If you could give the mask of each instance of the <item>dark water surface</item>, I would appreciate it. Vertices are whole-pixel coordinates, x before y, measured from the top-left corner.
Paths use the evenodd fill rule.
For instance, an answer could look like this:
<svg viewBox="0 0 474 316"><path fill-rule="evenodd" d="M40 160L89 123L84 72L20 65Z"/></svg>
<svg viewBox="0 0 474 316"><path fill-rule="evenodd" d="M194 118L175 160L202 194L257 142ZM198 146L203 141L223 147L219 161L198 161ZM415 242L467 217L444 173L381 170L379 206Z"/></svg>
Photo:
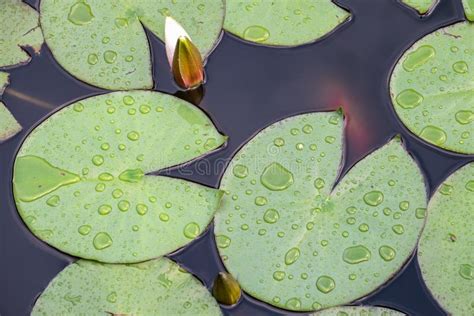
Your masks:
<svg viewBox="0 0 474 316"><path fill-rule="evenodd" d="M402 53L416 40L435 29L464 19L460 0L442 0L431 16L422 19L395 0L338 0L339 4L354 13L352 19L327 38L312 44L290 49L274 49L245 43L226 33L205 67L208 77L203 99L199 106L207 112L221 131L230 137L227 147L210 155L208 159L216 168L206 175L198 173L198 161L185 167L187 175L172 169L171 175L217 187L224 168L218 161L227 160L253 135L269 124L289 116L305 112L337 109L342 106L348 120L346 131L346 161L345 170L397 133L402 134L409 151L421 165L431 192L454 170L474 158L443 152L425 144L408 133L395 116L388 93L388 79L394 64ZM36 239L25 227L16 212L11 190L12 167L16 151L29 130L56 108L75 100L106 92L87 85L66 74L55 62L45 45L41 55L34 57L30 64L10 71L11 84L2 98L24 128L23 132L0 146L0 163L2 175L0 181L0 314L6 316L28 315L36 298L60 270L76 259L59 252ZM445 315L430 296L423 284L414 258L389 284L377 293L361 301L365 304L393 307L411 315ZM202 237L171 256L175 260L190 270L209 287L217 272L224 269L216 250L211 227ZM173 94L177 91L171 79L163 44L150 34L154 57L154 70L157 90ZM289 312L277 310L246 296L237 306L223 310L227 315L283 315ZM34 100L18 99L19 92ZM36 1L28 1L33 5L37 5Z"/></svg>

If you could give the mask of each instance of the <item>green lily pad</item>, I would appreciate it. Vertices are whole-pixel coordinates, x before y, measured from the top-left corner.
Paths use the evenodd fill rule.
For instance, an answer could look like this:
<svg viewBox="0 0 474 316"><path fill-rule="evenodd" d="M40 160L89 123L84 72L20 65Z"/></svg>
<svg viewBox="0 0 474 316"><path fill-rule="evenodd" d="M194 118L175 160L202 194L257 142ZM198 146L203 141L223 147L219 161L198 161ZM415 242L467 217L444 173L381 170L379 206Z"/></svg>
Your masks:
<svg viewBox="0 0 474 316"><path fill-rule="evenodd" d="M258 134L236 154L223 176L221 187L226 193L215 219L216 242L223 261L229 272L236 277L244 291L272 305L296 311L309 311L348 303L371 293L390 279L404 264L413 252L424 222L423 218L427 200L423 178L416 164L403 148L398 137L362 160L334 187L343 156L342 140L343 130L343 116L338 112L304 114L289 118L271 125Z"/></svg>
<svg viewBox="0 0 474 316"><path fill-rule="evenodd" d="M439 0L401 0L402 3L414 9L421 15L427 14L428 13L438 4Z"/></svg>
<svg viewBox="0 0 474 316"><path fill-rule="evenodd" d="M418 260L424 281L432 294L442 307L451 315L474 315L474 309L474 254L473 250L474 238L472 228L474 224L474 161L455 172L438 188L429 203L427 221L419 243Z"/></svg>
<svg viewBox="0 0 474 316"><path fill-rule="evenodd" d="M224 4L222 0L200 0L190 3L186 0L167 1L163 0L143 0L139 1L125 0L111 1L91 0L63 1L41 0L41 25L48 45L59 64L74 76L92 85L112 90L144 89L153 87L151 56L149 46L144 27L164 41L165 16L171 16L183 26L204 58L212 51L220 37L224 15Z"/></svg>
<svg viewBox="0 0 474 316"><path fill-rule="evenodd" d="M315 313L311 315L318 316L401 316L406 314L390 309L382 307L368 306L341 306L343 307L338 307L327 309L323 311Z"/></svg>
<svg viewBox="0 0 474 316"><path fill-rule="evenodd" d="M412 132L425 141L438 147L459 153L474 154L474 113L472 102L474 95L474 81L472 75L474 68L474 24L462 22L441 29L424 37L413 45L399 60L393 72L390 84L390 90L393 105L397 114L405 126Z"/></svg>
<svg viewBox="0 0 474 316"><path fill-rule="evenodd" d="M26 63L30 61L31 57L23 48L29 46L38 54L43 43L43 38L41 30L39 26L39 15L35 10L26 4L19 0L3 0L0 12L1 27L0 38L0 67L14 66Z"/></svg>
<svg viewBox="0 0 474 316"><path fill-rule="evenodd" d="M112 93L89 98L63 108L41 124L26 138L15 160L13 182L16 205L21 216L31 231L42 240L67 253L80 257L106 262L137 262L166 254L186 244L199 235L211 221L222 195L221 191L186 181L162 176L151 176L147 173L183 163L216 149L225 142L226 137L219 134L207 116L195 106L174 97L157 92L134 91Z"/></svg>
<svg viewBox="0 0 474 316"><path fill-rule="evenodd" d="M262 1L246 0L242 1L230 0L226 4L226 16L224 26L226 30L241 38L251 42L275 46L296 46L312 42L328 34L350 17L350 13L339 7L330 0L308 0L294 1L290 0L270 1Z"/></svg>
<svg viewBox="0 0 474 316"><path fill-rule="evenodd" d="M80 260L64 269L48 286L38 299L34 307L31 315L35 316L44 315L202 315L222 315L218 304L203 285L189 273L170 260L165 258L158 259L136 264L124 265L105 264L84 260Z"/></svg>
<svg viewBox="0 0 474 316"><path fill-rule="evenodd" d="M474 22L474 1L472 0L462 0L463 5L466 17L469 21Z"/></svg>
<svg viewBox="0 0 474 316"><path fill-rule="evenodd" d="M12 137L22 130L22 128L7 108L3 102L0 102L0 143ZM8 73L4 72L0 72L0 97L9 82L9 77Z"/></svg>

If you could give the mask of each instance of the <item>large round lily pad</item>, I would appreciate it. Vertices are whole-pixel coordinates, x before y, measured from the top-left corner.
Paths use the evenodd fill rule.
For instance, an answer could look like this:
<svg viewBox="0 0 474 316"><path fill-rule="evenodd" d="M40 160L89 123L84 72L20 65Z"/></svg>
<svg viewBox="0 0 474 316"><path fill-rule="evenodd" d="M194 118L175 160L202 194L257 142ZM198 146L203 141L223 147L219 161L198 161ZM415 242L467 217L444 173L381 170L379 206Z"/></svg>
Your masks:
<svg viewBox="0 0 474 316"><path fill-rule="evenodd" d="M224 26L226 30L241 38L251 42L260 43L267 45L280 46L296 46L312 42L331 32L339 25L348 19L350 14L329 0L302 0L298 1L288 0L271 1L257 0L228 0L226 3L226 16Z"/></svg>
<svg viewBox="0 0 474 316"><path fill-rule="evenodd" d="M359 162L334 187L343 156L342 140L343 130L343 116L338 112L306 114L289 118L269 126L252 139L233 158L222 179L221 188L225 193L221 207L216 214L215 225L216 242L225 266L237 279L246 292L275 306L297 311L305 311L345 304L367 295L388 281L403 265L412 253L423 225L426 199L424 180L417 166L396 138Z"/></svg>
<svg viewBox="0 0 474 316"><path fill-rule="evenodd" d="M195 106L174 97L156 92L134 91L105 94L80 101L63 108L34 129L22 145L15 160L13 182L15 199L19 213L32 232L41 239L61 250L76 256L107 262L136 262L166 254L184 245L200 234L211 220L222 196L220 191L182 180L161 176L149 176L148 173L186 162L221 146L226 138L217 131L207 116Z"/></svg>
<svg viewBox="0 0 474 316"><path fill-rule="evenodd" d="M473 232L474 222L474 161L453 173L437 190L429 203L427 221L419 245L418 258L423 278L432 295L449 314L456 315L474 315L474 236Z"/></svg>
<svg viewBox="0 0 474 316"><path fill-rule="evenodd" d="M0 14L0 68L19 65L29 62L31 57L23 48L27 46L32 48L34 52L38 53L43 43L43 36L39 24L39 15L33 8L19 0L2 0Z"/></svg>
<svg viewBox="0 0 474 316"><path fill-rule="evenodd" d="M10 112L6 107L4 103L0 101L0 143L10 138L16 134L21 130L21 126L19 124ZM5 88L9 82L9 77L8 73L0 72L0 98Z"/></svg>
<svg viewBox="0 0 474 316"><path fill-rule="evenodd" d="M419 14L423 15L428 13L438 4L439 0L401 0L402 3L412 8L418 12Z"/></svg>
<svg viewBox="0 0 474 316"><path fill-rule="evenodd" d="M474 23L462 22L441 29L430 34L415 43L400 59L393 72L390 85L391 96L393 105L397 114L405 126L412 132L425 141L438 147L452 151L468 154L474 154L474 79L473 75L474 67Z"/></svg>
<svg viewBox="0 0 474 316"><path fill-rule="evenodd" d="M370 306L344 306L340 307L336 307L328 309L312 314L314 316L402 316L406 314L390 309L382 307Z"/></svg>
<svg viewBox="0 0 474 316"><path fill-rule="evenodd" d="M151 54L144 27L164 41L164 32L165 18L170 15L183 26L204 58L211 52L220 37L224 16L224 4L222 0L198 0L190 2L186 0L142 0L138 1L128 0L105 1L101 0L71 0L67 1L41 0L41 26L45 35L45 39L58 63L74 76L90 84L112 90L144 89L153 87Z"/></svg>
<svg viewBox="0 0 474 316"><path fill-rule="evenodd" d="M197 279L173 262L165 258L145 262L127 265L103 264L91 261L81 260L67 267L49 284L47 288L38 299L32 311L32 316L69 315L208 315L222 315L217 303L207 290Z"/></svg>

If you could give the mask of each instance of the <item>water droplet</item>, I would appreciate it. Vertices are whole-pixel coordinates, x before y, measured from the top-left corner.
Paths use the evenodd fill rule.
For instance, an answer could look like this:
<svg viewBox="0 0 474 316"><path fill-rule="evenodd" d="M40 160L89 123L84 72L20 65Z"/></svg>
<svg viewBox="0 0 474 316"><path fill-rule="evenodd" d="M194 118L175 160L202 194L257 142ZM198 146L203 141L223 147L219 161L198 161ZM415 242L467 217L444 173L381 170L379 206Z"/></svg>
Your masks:
<svg viewBox="0 0 474 316"><path fill-rule="evenodd" d="M115 199L117 199L123 196L123 191L119 189L115 189L114 191L113 189L112 196Z"/></svg>
<svg viewBox="0 0 474 316"><path fill-rule="evenodd" d="M448 184L444 183L440 186L439 191L440 193L444 195L451 195L451 194L453 191L453 186L452 186Z"/></svg>
<svg viewBox="0 0 474 316"><path fill-rule="evenodd" d="M112 241L111 237L105 232L100 232L96 234L93 240L93 246L98 250L102 250L107 248L111 246L113 242Z"/></svg>
<svg viewBox="0 0 474 316"><path fill-rule="evenodd" d="M419 135L422 139L423 138L432 143L439 146L443 145L446 141L447 140L447 136L444 130L434 126L426 126L421 132Z"/></svg>
<svg viewBox="0 0 474 316"><path fill-rule="evenodd" d="M159 216L160 220L164 222L170 221L169 220L169 215L166 213L160 213Z"/></svg>
<svg viewBox="0 0 474 316"><path fill-rule="evenodd" d="M302 129L305 134L309 134L313 131L313 127L310 125L308 124L304 126L303 127Z"/></svg>
<svg viewBox="0 0 474 316"><path fill-rule="evenodd" d="M467 73L469 70L468 64L465 62L463 61L459 61L455 63L452 66L453 69L456 73L463 74Z"/></svg>
<svg viewBox="0 0 474 316"><path fill-rule="evenodd" d="M140 138L140 134L139 133L135 131L132 131L127 134L127 138L132 141L136 141Z"/></svg>
<svg viewBox="0 0 474 316"><path fill-rule="evenodd" d="M415 108L420 105L423 101L424 99L422 95L416 91L412 89L408 89L401 92L397 95L396 100L397 104L401 106L404 109L411 109Z"/></svg>
<svg viewBox="0 0 474 316"><path fill-rule="evenodd" d="M229 247L231 243L231 239L228 237L224 235L217 235L216 237L216 241L217 247L221 248L225 248Z"/></svg>
<svg viewBox="0 0 474 316"><path fill-rule="evenodd" d="M300 151L304 149L304 144L302 143L297 143L295 147L298 151Z"/></svg>
<svg viewBox="0 0 474 316"><path fill-rule="evenodd" d="M326 294L334 290L335 286L335 282L331 277L327 276L322 276L317 279L316 286L319 291Z"/></svg>
<svg viewBox="0 0 474 316"><path fill-rule="evenodd" d="M318 310L322 308L322 305L318 302L313 302L312 307L314 310Z"/></svg>
<svg viewBox="0 0 474 316"><path fill-rule="evenodd" d="M115 25L119 28L125 27L128 26L128 20L124 18L116 18L115 21Z"/></svg>
<svg viewBox="0 0 474 316"><path fill-rule="evenodd" d="M360 226L359 224L359 231L363 232L367 232L369 229L369 228L368 224L364 223L363 222Z"/></svg>
<svg viewBox="0 0 474 316"><path fill-rule="evenodd" d="M104 157L101 155L94 155L92 159L92 163L97 166L99 166L103 164L104 162Z"/></svg>
<svg viewBox="0 0 474 316"><path fill-rule="evenodd" d="M262 196L259 196L255 198L255 204L259 206L262 206L267 204L267 200L266 198Z"/></svg>
<svg viewBox="0 0 474 316"><path fill-rule="evenodd" d="M286 255L285 256L285 263L286 265L290 265L297 261L300 255L300 251L298 248L294 247L287 251Z"/></svg>
<svg viewBox="0 0 474 316"><path fill-rule="evenodd" d="M112 207L109 205L103 204L105 205L101 205L98 209L98 213L101 215L107 215L112 211Z"/></svg>
<svg viewBox="0 0 474 316"><path fill-rule="evenodd" d="M239 164L238 164L234 166L233 171L234 176L238 177L243 179L243 178L247 177L248 173L248 169L246 166Z"/></svg>
<svg viewBox="0 0 474 316"><path fill-rule="evenodd" d="M427 45L423 45L414 51L408 54L402 65L405 70L409 72L413 71L424 64L429 60L434 57L436 53L435 49L431 46Z"/></svg>
<svg viewBox="0 0 474 316"><path fill-rule="evenodd" d="M460 110L455 114L455 118L458 123L462 125L466 125L474 121L474 112L469 110Z"/></svg>
<svg viewBox="0 0 474 316"><path fill-rule="evenodd" d="M272 224L277 222L279 219L279 212L275 209L268 209L264 214L263 218L265 222Z"/></svg>
<svg viewBox="0 0 474 316"><path fill-rule="evenodd" d="M117 53L114 51L108 50L104 52L104 59L106 63L111 64L115 62L117 58Z"/></svg>
<svg viewBox="0 0 474 316"><path fill-rule="evenodd" d="M140 113L144 114L148 114L151 110L151 107L147 105L141 105L139 108Z"/></svg>
<svg viewBox="0 0 474 316"><path fill-rule="evenodd" d="M105 172L103 173L101 173L98 178L100 179L98 180L105 181L112 181L114 178L112 174Z"/></svg>
<svg viewBox="0 0 474 316"><path fill-rule="evenodd" d="M59 205L60 201L60 197L57 195L53 195L53 196L47 199L46 204L52 207L55 207Z"/></svg>
<svg viewBox="0 0 474 316"><path fill-rule="evenodd" d="M372 191L367 193L366 193L363 198L365 203L368 205L372 206L376 206L380 205L383 201L384 200L384 196L382 192L378 191Z"/></svg>
<svg viewBox="0 0 474 316"><path fill-rule="evenodd" d="M317 178L314 182L314 184L315 188L319 190L323 188L325 184L325 181L321 178Z"/></svg>
<svg viewBox="0 0 474 316"><path fill-rule="evenodd" d="M192 223L188 223L184 228L183 232L185 237L191 239L193 239L197 237L200 233L200 228L198 224L194 222L190 222Z"/></svg>
<svg viewBox="0 0 474 316"><path fill-rule="evenodd" d="M285 278L286 274L284 271L275 271L273 274L273 278L277 281L281 281Z"/></svg>
<svg viewBox="0 0 474 316"><path fill-rule="evenodd" d="M461 264L459 269L459 273L462 278L469 280L473 280L474 278L474 268L472 265L468 264Z"/></svg>
<svg viewBox="0 0 474 316"><path fill-rule="evenodd" d="M118 206L119 210L123 212L128 211L130 207L130 203L126 200L121 200L118 204Z"/></svg>
<svg viewBox="0 0 474 316"><path fill-rule="evenodd" d="M392 226L392 228L393 232L399 235L403 234L404 232L404 226L400 224L399 224Z"/></svg>
<svg viewBox="0 0 474 316"><path fill-rule="evenodd" d="M83 225L78 228L79 235L80 234L84 236L89 234L91 230L91 226L89 225Z"/></svg>
<svg viewBox="0 0 474 316"><path fill-rule="evenodd" d="M98 183L95 188L96 191L99 192L103 192L105 190L106 186L104 183Z"/></svg>
<svg viewBox="0 0 474 316"><path fill-rule="evenodd" d="M147 213L148 209L148 207L146 205L142 204L137 204L136 206L136 210L138 214L143 216L144 215Z"/></svg>
<svg viewBox="0 0 474 316"><path fill-rule="evenodd" d="M94 18L91 8L85 1L79 1L81 2L77 2L71 6L68 17L68 20L72 23L80 26L85 25L91 22Z"/></svg>
<svg viewBox="0 0 474 316"><path fill-rule="evenodd" d="M285 142L283 138L278 138L274 139L274 145L278 147L281 147L285 145Z"/></svg>
<svg viewBox="0 0 474 316"><path fill-rule="evenodd" d="M415 217L419 219L421 219L425 218L426 214L426 208L417 208L415 211Z"/></svg>
<svg viewBox="0 0 474 316"><path fill-rule="evenodd" d="M348 263L351 264L356 264L367 261L371 258L371 252L365 246L361 245L356 245L358 246L349 247L344 250L343 255L343 260Z"/></svg>
<svg viewBox="0 0 474 316"><path fill-rule="evenodd" d="M274 191L278 191L285 190L293 184L293 174L288 170L280 164L276 162L273 162L265 168L260 178L261 183L268 189Z"/></svg>
<svg viewBox="0 0 474 316"><path fill-rule="evenodd" d="M469 191L474 192L474 180L471 180L467 182L465 186L465 188Z"/></svg>
<svg viewBox="0 0 474 316"><path fill-rule="evenodd" d="M262 26L254 25L246 28L243 34L244 39L251 41L260 43L265 41L269 38L270 34L270 32L265 28Z"/></svg>
<svg viewBox="0 0 474 316"><path fill-rule="evenodd" d="M325 138L325 142L329 144L333 144L336 138L332 136L328 136L326 137Z"/></svg>
<svg viewBox="0 0 474 316"><path fill-rule="evenodd" d="M379 248L379 254L382 259L386 261L390 261L394 259L396 254L395 250L389 246L384 245Z"/></svg>
<svg viewBox="0 0 474 316"><path fill-rule="evenodd" d="M301 307L301 301L297 298L291 298L285 303L285 307L291 310L299 310Z"/></svg>
<svg viewBox="0 0 474 316"><path fill-rule="evenodd" d="M117 296L116 292L112 292L106 297L108 298L106 298L108 302L113 303L115 303L117 300Z"/></svg>

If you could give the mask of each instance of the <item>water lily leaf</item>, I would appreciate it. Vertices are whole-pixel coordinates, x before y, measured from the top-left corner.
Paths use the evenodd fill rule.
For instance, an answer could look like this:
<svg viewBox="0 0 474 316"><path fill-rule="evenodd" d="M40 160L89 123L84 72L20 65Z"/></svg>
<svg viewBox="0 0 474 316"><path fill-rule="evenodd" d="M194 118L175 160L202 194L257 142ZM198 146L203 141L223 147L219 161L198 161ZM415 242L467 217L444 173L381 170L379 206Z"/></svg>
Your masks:
<svg viewBox="0 0 474 316"><path fill-rule="evenodd" d="M474 254L473 250L474 238L472 231L474 224L474 161L455 172L439 187L430 201L428 209L427 222L421 237L418 252L418 260L424 281L432 294L442 307L451 315L474 315Z"/></svg>
<svg viewBox="0 0 474 316"><path fill-rule="evenodd" d="M220 191L182 180L159 176L149 176L150 172L183 163L217 148L225 142L226 138L220 135L206 115L195 106L174 97L156 92L134 91L112 93L93 97L67 106L50 117L35 129L24 142L15 160L13 185L15 199L19 213L31 231L42 240L63 251L76 256L106 262L137 262L166 254L186 244L201 233L211 220L222 195Z"/></svg>
<svg viewBox="0 0 474 316"><path fill-rule="evenodd" d="M469 21L474 22L474 1L470 0L462 0L463 5L466 17Z"/></svg>
<svg viewBox="0 0 474 316"><path fill-rule="evenodd" d="M298 1L286 0L277 1L231 0L226 2L226 16L224 26L226 30L243 39L252 42L275 46L296 46L308 43L313 42L329 33L349 18L350 13L339 7L330 0L302 0Z"/></svg>
<svg viewBox="0 0 474 316"><path fill-rule="evenodd" d="M26 4L19 0L4 0L2 3L2 10L0 10L0 27L2 31L0 33L0 67L14 66L26 63L30 61L31 57L24 49L24 47L31 47L38 54L43 43L43 38L41 30L39 27L39 15L35 10Z"/></svg>
<svg viewBox="0 0 474 316"><path fill-rule="evenodd" d="M348 303L374 291L388 280L402 267L413 251L424 221L420 213L426 206L426 194L423 178L416 164L406 152L397 137L356 164L334 188L343 153L342 147L343 119L339 112L300 115L275 123L258 134L236 154L222 178L221 189L226 192L215 220L215 232L218 249L229 272L235 276L244 291L272 305L296 311L314 310Z"/></svg>
<svg viewBox="0 0 474 316"><path fill-rule="evenodd" d="M136 264L124 265L105 264L84 260L80 260L64 269L48 286L38 299L32 311L32 315L154 315L222 315L219 306L207 290L196 278L172 261L165 258L158 259Z"/></svg>
<svg viewBox="0 0 474 316"><path fill-rule="evenodd" d="M472 136L474 124L474 112L472 102L474 95L474 82L472 75L474 60L474 24L462 22L444 28L428 35L417 42L400 58L393 72L390 85L391 96L393 105L397 114L405 126L412 132L427 142L441 148L456 152L467 154L474 154L474 140Z"/></svg>
<svg viewBox="0 0 474 316"><path fill-rule="evenodd" d="M338 307L327 309L323 311L315 313L311 315L318 316L377 316L401 316L406 314L390 309L382 307L368 306L341 306L343 307Z"/></svg>
<svg viewBox="0 0 474 316"><path fill-rule="evenodd" d="M74 76L92 85L113 90L142 89L153 87L151 58L149 46L145 32L144 26L164 41L164 32L165 18L170 15L184 27L203 56L207 56L215 46L220 36L224 15L224 5L222 0L201 0L190 2L185 0L170 1L142 0L138 1L126 0L111 1L93 0L61 1L41 0L41 24L46 41L58 63Z"/></svg>
<svg viewBox="0 0 474 316"><path fill-rule="evenodd" d="M4 103L0 102L0 143L12 137L18 133L22 128L10 112L6 107ZM4 72L0 72L0 97L9 82L9 77L8 73Z"/></svg>
<svg viewBox="0 0 474 316"><path fill-rule="evenodd" d="M421 15L427 14L428 13L438 4L439 0L401 0L402 3L414 9Z"/></svg>

